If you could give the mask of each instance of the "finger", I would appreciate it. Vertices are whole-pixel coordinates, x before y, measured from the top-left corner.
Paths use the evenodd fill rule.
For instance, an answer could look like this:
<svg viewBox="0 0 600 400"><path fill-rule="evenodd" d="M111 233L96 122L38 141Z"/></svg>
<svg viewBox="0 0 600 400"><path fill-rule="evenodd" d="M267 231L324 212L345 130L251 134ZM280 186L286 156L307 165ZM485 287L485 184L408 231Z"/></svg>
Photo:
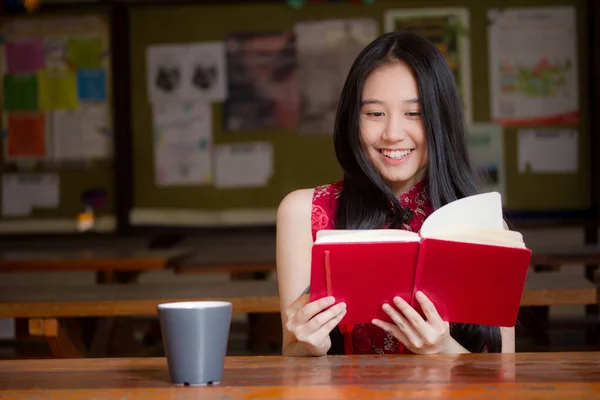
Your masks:
<svg viewBox="0 0 600 400"><path fill-rule="evenodd" d="M434 304L423 292L420 291L416 293L416 297L423 311L428 322L433 326L437 328L441 327L445 325L445 321L443 321L438 312Z"/></svg>
<svg viewBox="0 0 600 400"><path fill-rule="evenodd" d="M342 312L346 309L346 304L342 302L337 304L322 312L318 314L309 321L307 328L313 332L318 330L329 321L337 317Z"/></svg>
<svg viewBox="0 0 600 400"><path fill-rule="evenodd" d="M340 322L347 312L347 310L345 307L342 311L333 318L328 321L324 324L314 333L315 337L320 337L322 336L323 338L329 334Z"/></svg>
<svg viewBox="0 0 600 400"><path fill-rule="evenodd" d="M429 326L425 320L421 316L413 307L400 297L397 296L393 299L394 303L398 308L409 323L416 329L420 331L425 331Z"/></svg>
<svg viewBox="0 0 600 400"><path fill-rule="evenodd" d="M306 323L316 315L324 310L334 304L335 300L333 297L329 296L330 297L325 297L307 304L300 309L294 316L294 319L299 323Z"/></svg>
<svg viewBox="0 0 600 400"><path fill-rule="evenodd" d="M390 333L398 340L406 346L411 346L411 342L401 330L395 325L378 319L373 319L372 324L379 327L385 331Z"/></svg>
<svg viewBox="0 0 600 400"><path fill-rule="evenodd" d="M401 331L410 330L412 329L411 324L396 310L392 306L388 304L384 304L382 307L383 310L392 320Z"/></svg>
<svg viewBox="0 0 600 400"><path fill-rule="evenodd" d="M303 295L290 304L286 310L286 315L289 320L294 314L295 314L303 307L307 304L309 303L309 295Z"/></svg>
<svg viewBox="0 0 600 400"><path fill-rule="evenodd" d="M411 323L403 316L391 306L385 303L382 308L387 315L391 318L395 325L398 329L406 338L410 343L416 346L423 342L423 338L426 332L420 331L417 327L413 327Z"/></svg>

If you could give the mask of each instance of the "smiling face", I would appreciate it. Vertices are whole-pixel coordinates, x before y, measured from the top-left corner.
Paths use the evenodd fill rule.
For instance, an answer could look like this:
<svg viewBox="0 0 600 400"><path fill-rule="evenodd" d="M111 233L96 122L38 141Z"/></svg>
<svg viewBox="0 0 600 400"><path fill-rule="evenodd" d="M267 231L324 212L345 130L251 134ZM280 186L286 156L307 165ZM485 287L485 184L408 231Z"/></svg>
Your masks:
<svg viewBox="0 0 600 400"><path fill-rule="evenodd" d="M398 195L408 190L422 179L424 175L428 157L427 152L427 141L422 122L416 82L410 69L405 65L399 62L384 66L371 74L364 84L361 100L360 127L361 131L361 144L370 161L383 178Z"/></svg>

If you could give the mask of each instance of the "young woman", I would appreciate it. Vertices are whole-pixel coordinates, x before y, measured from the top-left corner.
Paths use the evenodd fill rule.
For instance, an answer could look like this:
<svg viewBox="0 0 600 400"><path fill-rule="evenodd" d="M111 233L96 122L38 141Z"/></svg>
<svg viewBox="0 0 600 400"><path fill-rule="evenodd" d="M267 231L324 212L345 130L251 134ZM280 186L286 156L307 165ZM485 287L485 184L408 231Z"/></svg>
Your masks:
<svg viewBox="0 0 600 400"><path fill-rule="evenodd" d="M432 211L453 200L478 193L477 180L468 156L461 102L452 73L440 51L428 41L412 34L395 32L381 36L366 47L357 58L349 72L341 97L334 132L334 145L337 158L344 172L343 181L310 189L297 190L286 196L280 204L277 219L277 265L283 327L283 354L297 355L413 353L420 354L478 352L514 352L514 328L505 328L460 324L448 324L441 319L432 303L421 293L417 295L426 317L422 318L410 305L400 299L382 307L395 323L391 324L376 319L372 323L352 326L339 325L346 309L343 303L332 306L334 299L326 298L309 303L306 295L310 280L311 246L319 229L348 229L399 228L417 232ZM394 277L381 276L382 280Z"/></svg>

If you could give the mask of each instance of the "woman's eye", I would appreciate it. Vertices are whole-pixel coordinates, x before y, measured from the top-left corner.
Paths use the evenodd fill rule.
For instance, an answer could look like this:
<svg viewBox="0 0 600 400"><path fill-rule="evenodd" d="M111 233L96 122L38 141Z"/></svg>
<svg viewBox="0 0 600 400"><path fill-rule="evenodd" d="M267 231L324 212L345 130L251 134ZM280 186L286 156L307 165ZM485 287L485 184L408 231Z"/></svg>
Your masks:
<svg viewBox="0 0 600 400"><path fill-rule="evenodd" d="M419 112L411 112L407 113L409 117L418 117L422 114Z"/></svg>
<svg viewBox="0 0 600 400"><path fill-rule="evenodd" d="M382 117L384 114L381 112L369 112L371 113L367 113L367 115L374 117Z"/></svg>

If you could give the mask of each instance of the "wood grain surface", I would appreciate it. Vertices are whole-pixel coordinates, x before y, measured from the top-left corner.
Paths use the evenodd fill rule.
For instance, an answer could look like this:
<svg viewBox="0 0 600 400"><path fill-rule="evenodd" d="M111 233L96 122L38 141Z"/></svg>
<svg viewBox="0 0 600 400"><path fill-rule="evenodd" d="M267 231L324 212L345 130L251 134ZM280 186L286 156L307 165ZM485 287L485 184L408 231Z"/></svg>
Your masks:
<svg viewBox="0 0 600 400"><path fill-rule="evenodd" d="M210 272L217 271L228 272L227 267L236 270L249 266L251 269L274 270L275 260L275 235L239 233L219 234L213 233L202 237L190 237L164 249L149 249L151 238L97 238L85 240L81 239L32 241L0 243L0 272L96 270L101 271L119 270L124 271L140 271L173 268L178 271L191 269L197 272Z"/></svg>
<svg viewBox="0 0 600 400"><path fill-rule="evenodd" d="M155 315L157 304L169 301L202 300L219 300L232 301L235 312L279 313L279 303L277 282L273 280L260 281L248 280L213 282L212 283L172 284L167 285L157 284L122 285L118 284L55 286L23 286L4 288L0 292L0 317L18 317L23 318L105 316L130 316ZM597 303L597 288L583 277L566 281L562 276L552 273L539 273L529 272L522 301L522 306L553 305L584 305Z"/></svg>
<svg viewBox="0 0 600 400"><path fill-rule="evenodd" d="M243 313L252 312L279 313L278 288L275 281L255 281L245 280L219 282L171 284L137 284L128 285L114 284L92 285L74 285L66 287L21 287L7 288L0 291L0 317L73 317L96 316L140 316L157 314L157 305L164 302L183 301L215 300L232 302L234 311Z"/></svg>
<svg viewBox="0 0 600 400"><path fill-rule="evenodd" d="M228 399L335 399L339 398L418 399L446 398L459 399L588 399L600 398L600 353L537 353L416 356L343 356L312 358L261 357L227 357L223 380L219 385L203 387L178 387L170 384L166 360L162 358L50 360L20 360L0 361L0 399L59 399L63 400L86 399Z"/></svg>

